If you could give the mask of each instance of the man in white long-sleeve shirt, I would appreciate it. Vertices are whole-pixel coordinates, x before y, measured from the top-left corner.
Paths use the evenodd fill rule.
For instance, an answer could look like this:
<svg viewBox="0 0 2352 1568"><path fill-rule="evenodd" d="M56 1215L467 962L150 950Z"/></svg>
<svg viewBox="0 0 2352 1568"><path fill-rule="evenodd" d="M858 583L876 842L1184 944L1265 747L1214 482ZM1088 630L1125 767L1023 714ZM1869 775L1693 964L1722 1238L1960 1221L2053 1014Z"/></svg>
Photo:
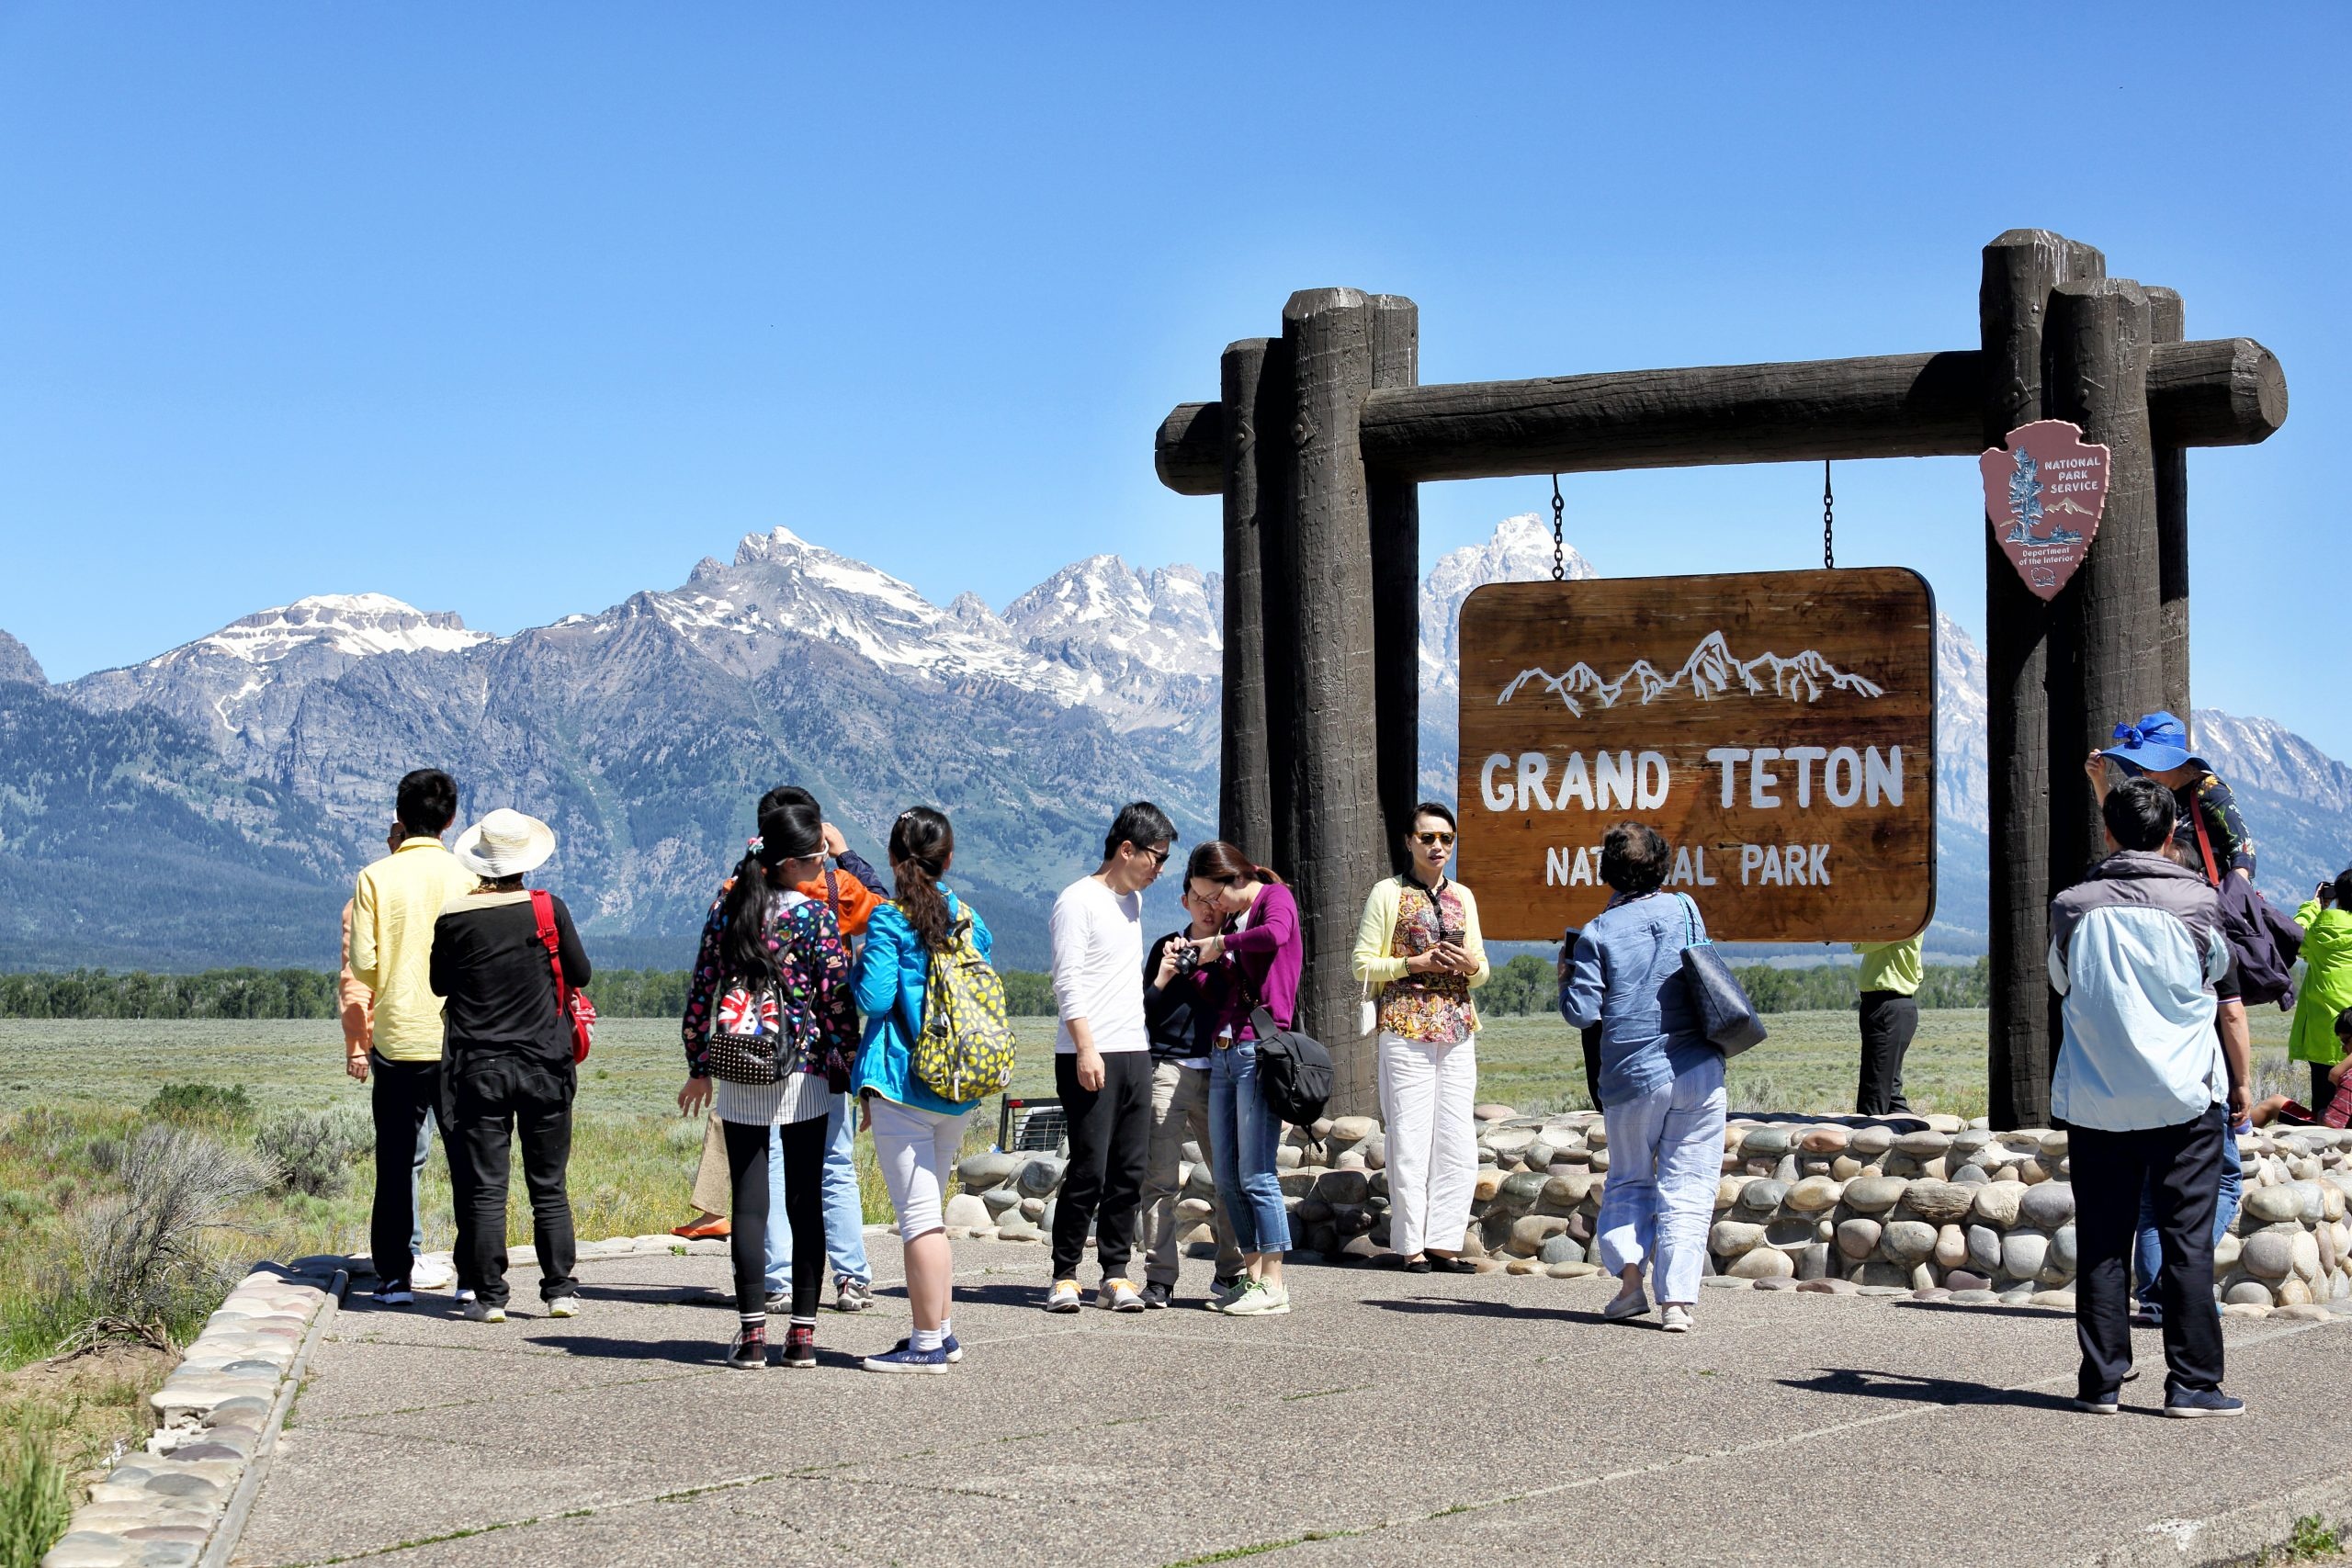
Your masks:
<svg viewBox="0 0 2352 1568"><path fill-rule="evenodd" d="M1146 1303L1127 1271L1148 1149L1153 1071L1143 1004L1141 894L1165 865L1177 835L1168 816L1148 801L1125 806L1107 834L1102 865L1061 892L1049 919L1053 978L1058 1020L1055 1078L1069 1128L1069 1165L1057 1204L1052 1240L1054 1280L1046 1305L1052 1312L1076 1312L1083 1298L1076 1277L1091 1224L1097 1234L1097 1256L1103 1276L1097 1303L1114 1311L1142 1311Z"/></svg>

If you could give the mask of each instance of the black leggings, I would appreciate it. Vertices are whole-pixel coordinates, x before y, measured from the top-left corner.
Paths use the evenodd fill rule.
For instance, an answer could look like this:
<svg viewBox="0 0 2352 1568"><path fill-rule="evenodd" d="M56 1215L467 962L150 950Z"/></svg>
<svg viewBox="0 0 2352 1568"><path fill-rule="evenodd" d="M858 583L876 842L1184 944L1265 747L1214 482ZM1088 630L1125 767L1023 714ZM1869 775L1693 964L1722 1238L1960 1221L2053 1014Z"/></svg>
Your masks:
<svg viewBox="0 0 2352 1568"><path fill-rule="evenodd" d="M827 1258L821 1186L829 1121L821 1115L773 1130L780 1134L786 1213L792 1228L792 1315L813 1318L818 1307ZM730 1245L739 1314L764 1311L767 1233L771 1201L768 1157L770 1126L722 1122L732 1190Z"/></svg>

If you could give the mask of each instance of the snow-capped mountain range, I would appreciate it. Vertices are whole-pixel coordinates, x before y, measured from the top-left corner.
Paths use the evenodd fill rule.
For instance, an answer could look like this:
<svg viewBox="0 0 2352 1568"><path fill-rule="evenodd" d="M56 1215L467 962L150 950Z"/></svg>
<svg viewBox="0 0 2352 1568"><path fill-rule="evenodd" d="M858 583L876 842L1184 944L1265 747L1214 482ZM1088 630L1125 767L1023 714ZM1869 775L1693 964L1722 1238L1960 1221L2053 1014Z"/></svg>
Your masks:
<svg viewBox="0 0 2352 1568"><path fill-rule="evenodd" d="M146 661L49 687L28 651L1 632L0 793L0 963L316 962L350 872L375 852L399 773L427 761L449 767L468 788L467 811L514 803L549 818L562 840L551 878L616 961L674 964L763 786L786 777L805 781L876 859L895 811L912 799L939 803L959 822L958 885L986 905L1009 963L1041 962L1043 908L1121 800L1149 795L1170 808L1192 842L1215 818L1223 583L1219 575L1182 565L1139 570L1102 555L1067 567L997 612L968 592L940 607L887 572L780 529L742 539L730 562L706 558L682 584L500 638L377 593L322 595L258 613ZM2271 721L2199 712L2199 742L2248 803L2274 893L2306 887L2352 852L2352 771ZM1939 946L1963 952L1983 934L1986 715L1982 659L1960 626L1939 619L1938 798L1944 823ZM1549 527L1527 513L1436 561L1420 592L1423 782L1442 797L1454 786L1459 604L1482 583L1551 577ZM1558 679L1561 698L1749 691L1803 699L1869 682L1802 657L1738 657L1711 638L1671 677L1643 665L1607 683L1587 669ZM125 822L147 822L163 839L138 851L172 863L190 913L160 954L153 911L72 900L95 857L126 852ZM1596 575L1571 549L1566 575Z"/></svg>

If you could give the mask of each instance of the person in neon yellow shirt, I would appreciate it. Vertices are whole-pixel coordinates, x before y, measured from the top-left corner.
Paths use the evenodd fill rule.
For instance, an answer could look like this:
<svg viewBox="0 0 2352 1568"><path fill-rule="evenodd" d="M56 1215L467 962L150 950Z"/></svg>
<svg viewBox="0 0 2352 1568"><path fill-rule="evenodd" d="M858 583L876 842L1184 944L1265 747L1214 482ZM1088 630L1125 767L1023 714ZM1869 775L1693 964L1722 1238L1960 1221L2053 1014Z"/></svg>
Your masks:
<svg viewBox="0 0 2352 1568"><path fill-rule="evenodd" d="M1861 1047L1856 1113L1869 1117L1910 1113L1902 1088L1902 1062L1917 1032L1918 1014L1916 996L1923 978L1922 938L1917 936L1901 942L1852 944L1860 960L1859 1014Z"/></svg>

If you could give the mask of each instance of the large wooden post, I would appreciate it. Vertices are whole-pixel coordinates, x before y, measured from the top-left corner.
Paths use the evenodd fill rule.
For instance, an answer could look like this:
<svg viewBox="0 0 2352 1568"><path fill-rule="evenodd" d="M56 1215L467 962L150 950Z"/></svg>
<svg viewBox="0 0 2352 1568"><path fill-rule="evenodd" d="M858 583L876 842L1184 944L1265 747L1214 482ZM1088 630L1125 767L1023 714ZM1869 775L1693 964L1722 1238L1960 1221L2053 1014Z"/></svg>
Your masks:
<svg viewBox="0 0 2352 1568"><path fill-rule="evenodd" d="M1401 871L1405 864L1403 840L1419 795L1419 779L1420 653L1419 617L1420 580L1418 483L1408 477L1374 469L1366 474L1372 544L1373 622L1378 789L1384 840L1391 868ZM1373 384L1376 389L1418 385L1418 309L1408 298L1384 294L1373 297Z"/></svg>
<svg viewBox="0 0 2352 1568"><path fill-rule="evenodd" d="M1219 835L1265 863L1278 863L1269 742L1275 730L1270 713L1264 560L1266 536L1283 515L1280 501L1288 464L1289 379L1281 344L1261 338L1239 340L1226 350L1220 364L1221 400L1229 415L1224 423L1226 479L1223 492L1224 626Z"/></svg>
<svg viewBox="0 0 2352 1568"><path fill-rule="evenodd" d="M1993 982L1989 1004L1988 1113L1996 1128L2047 1124L2052 1061L2046 974L2049 814L2052 781L2046 703L2048 606L2026 589L1996 542L1985 524L1989 834L1989 944ZM2051 292L2064 280L2104 273L2098 252L2045 231L2010 231L1984 248L1980 296L1984 446L2000 446L2009 430L2043 417L2043 332Z"/></svg>
<svg viewBox="0 0 2352 1568"><path fill-rule="evenodd" d="M2082 769L2090 750L2109 745L2114 726L2162 705L2166 676L2156 638L2161 621L2154 460L2145 393L2154 315L2147 293L2130 279L2101 279L2062 283L2052 299L2048 341L2048 404L2052 415L2082 425L2086 441L2110 448L2109 486L2098 534L2076 574L2052 602L2049 679L2052 787L2049 863L2052 890L2073 886L2105 851L2103 824Z"/></svg>
<svg viewBox="0 0 2352 1568"><path fill-rule="evenodd" d="M2188 722L2191 714L2187 447L2159 443L2153 453L2164 683L2162 705ZM2148 288L2154 345L2185 342L2185 307L2181 295L2170 288Z"/></svg>
<svg viewBox="0 0 2352 1568"><path fill-rule="evenodd" d="M1295 393L1289 435L1293 450L1282 557L1294 566L1295 615L1286 625L1295 716L1272 738L1274 772L1288 774L1297 836L1294 860L1279 868L1293 880L1303 917L1306 955L1299 1022L1331 1049L1338 1070L1331 1114L1376 1113L1377 1091L1370 1044L1354 1038L1358 989L1349 969L1362 902L1384 866L1375 728L1373 542L1358 417L1373 385L1375 306L1362 290L1326 288L1296 292L1284 307L1283 329Z"/></svg>

